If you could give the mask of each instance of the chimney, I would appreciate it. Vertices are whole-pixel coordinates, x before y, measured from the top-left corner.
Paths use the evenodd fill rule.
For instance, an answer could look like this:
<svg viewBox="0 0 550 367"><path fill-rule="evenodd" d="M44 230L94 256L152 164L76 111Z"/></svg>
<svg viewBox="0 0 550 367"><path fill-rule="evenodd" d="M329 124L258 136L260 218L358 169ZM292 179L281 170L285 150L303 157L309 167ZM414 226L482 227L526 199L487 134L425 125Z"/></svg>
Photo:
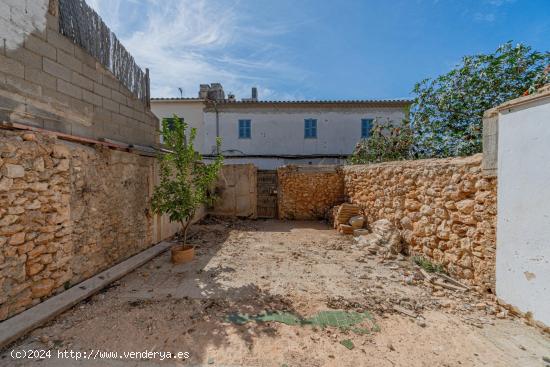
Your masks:
<svg viewBox="0 0 550 367"><path fill-rule="evenodd" d="M258 94L257 87L252 87L251 94L251 100L253 101L257 101L258 99Z"/></svg>
<svg viewBox="0 0 550 367"><path fill-rule="evenodd" d="M206 99L207 98L209 89L210 89L210 85L208 84L200 84L200 88L199 92L198 97L202 99Z"/></svg>
<svg viewBox="0 0 550 367"><path fill-rule="evenodd" d="M211 83L210 88L207 95L208 99L219 101L224 100L225 98L225 94L223 88L223 86L219 83Z"/></svg>

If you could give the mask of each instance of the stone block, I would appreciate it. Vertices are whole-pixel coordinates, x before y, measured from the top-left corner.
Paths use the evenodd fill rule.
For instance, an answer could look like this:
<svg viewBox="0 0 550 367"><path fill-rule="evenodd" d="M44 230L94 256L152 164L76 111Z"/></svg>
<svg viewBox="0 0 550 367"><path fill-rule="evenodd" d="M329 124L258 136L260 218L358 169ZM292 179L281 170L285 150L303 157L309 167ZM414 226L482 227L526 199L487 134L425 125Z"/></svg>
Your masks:
<svg viewBox="0 0 550 367"><path fill-rule="evenodd" d="M72 72L69 68L49 59L45 58L43 60L43 71L56 77L62 79L66 81L71 82L72 76Z"/></svg>
<svg viewBox="0 0 550 367"><path fill-rule="evenodd" d="M79 60L84 64L88 65L90 67L95 69L96 59L92 56L84 49L75 45L74 51L75 57Z"/></svg>
<svg viewBox="0 0 550 367"><path fill-rule="evenodd" d="M47 57L53 60L56 60L56 49L51 45L42 39L32 34L27 36L24 42L24 47L33 52L39 55Z"/></svg>
<svg viewBox="0 0 550 367"><path fill-rule="evenodd" d="M10 178L21 178L25 176L25 170L23 166L22 165L10 164L5 164L2 168L2 172L5 177Z"/></svg>
<svg viewBox="0 0 550 367"><path fill-rule="evenodd" d="M2 177L0 180L0 192L4 192L10 190L10 189L13 185L13 179L6 177Z"/></svg>
<svg viewBox="0 0 550 367"><path fill-rule="evenodd" d="M94 83L93 88L94 93L95 93L104 97L108 99L111 99L111 89L102 85L98 83Z"/></svg>
<svg viewBox="0 0 550 367"><path fill-rule="evenodd" d="M96 68L97 67L92 67L85 64L83 64L82 67L82 75L97 83L101 83L102 79L102 77L100 73Z"/></svg>
<svg viewBox="0 0 550 367"><path fill-rule="evenodd" d="M16 93L27 96L41 97L41 87L38 85L21 78L15 76L7 75L6 78L6 85L8 90L12 90Z"/></svg>
<svg viewBox="0 0 550 367"><path fill-rule="evenodd" d="M103 101L103 106L104 108L113 112L118 113L120 105L116 102L109 98L105 98L104 96Z"/></svg>
<svg viewBox="0 0 550 367"><path fill-rule="evenodd" d="M112 99L117 102L121 104L126 105L127 101L127 97L125 96L121 93L116 90L112 90L111 93Z"/></svg>
<svg viewBox="0 0 550 367"><path fill-rule="evenodd" d="M54 280L50 279L44 279L37 282L31 286L31 290L33 298L39 298L50 295L53 289L55 284Z"/></svg>
<svg viewBox="0 0 550 367"><path fill-rule="evenodd" d="M54 30L48 29L47 34L47 39L48 43L58 49L62 50L70 55L74 55L74 50L75 46L73 42L64 36Z"/></svg>
<svg viewBox="0 0 550 367"><path fill-rule="evenodd" d="M78 73L82 73L82 62L72 55L58 49L57 52L57 62L74 71Z"/></svg>
<svg viewBox="0 0 550 367"><path fill-rule="evenodd" d="M86 77L76 72L73 72L72 77L72 82L82 88L91 91L93 91L93 81Z"/></svg>
<svg viewBox="0 0 550 367"><path fill-rule="evenodd" d="M99 107L102 107L102 98L101 96L91 92L84 90L82 92L82 96L84 101L92 104Z"/></svg>
<svg viewBox="0 0 550 367"><path fill-rule="evenodd" d="M20 232L15 234L10 237L9 244L14 246L23 244L25 241L25 232Z"/></svg>
<svg viewBox="0 0 550 367"><path fill-rule="evenodd" d="M42 57L24 48L19 47L15 50L6 51L6 55L11 58L18 61L26 67L41 68L42 64Z"/></svg>
<svg viewBox="0 0 550 367"><path fill-rule="evenodd" d="M57 89L57 79L53 76L42 71L42 68L38 69L32 68L25 68L24 78L28 81L33 83L37 85L44 86L51 89Z"/></svg>
<svg viewBox="0 0 550 367"><path fill-rule="evenodd" d="M110 72L106 72L103 76L102 84L111 89L118 92L120 88L121 84Z"/></svg>
<svg viewBox="0 0 550 367"><path fill-rule="evenodd" d="M82 97L82 88L70 82L65 81L62 79L58 79L57 82L57 91L58 91L74 98L81 99Z"/></svg>

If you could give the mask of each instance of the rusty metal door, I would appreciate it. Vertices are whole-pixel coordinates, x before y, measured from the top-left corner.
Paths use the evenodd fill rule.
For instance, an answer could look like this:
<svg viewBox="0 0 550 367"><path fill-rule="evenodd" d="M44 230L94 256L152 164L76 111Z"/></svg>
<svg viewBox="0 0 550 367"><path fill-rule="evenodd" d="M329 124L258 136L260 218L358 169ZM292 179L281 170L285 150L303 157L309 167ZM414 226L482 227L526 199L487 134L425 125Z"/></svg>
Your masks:
<svg viewBox="0 0 550 367"><path fill-rule="evenodd" d="M257 170L257 218L277 218L277 177L277 171L273 170Z"/></svg>

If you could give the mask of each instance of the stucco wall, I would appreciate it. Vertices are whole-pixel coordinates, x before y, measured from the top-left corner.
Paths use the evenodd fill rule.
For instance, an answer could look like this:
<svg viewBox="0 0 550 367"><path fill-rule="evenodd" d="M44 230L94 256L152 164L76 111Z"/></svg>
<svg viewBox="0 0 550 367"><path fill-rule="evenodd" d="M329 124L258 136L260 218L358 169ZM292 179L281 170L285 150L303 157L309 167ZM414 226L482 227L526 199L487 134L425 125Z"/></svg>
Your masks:
<svg viewBox="0 0 550 367"><path fill-rule="evenodd" d="M290 165L290 166L281 167L277 170L278 178L278 215L280 219L299 220L310 220L326 218L328 211L334 206L344 201L344 179L340 168L335 166L315 167Z"/></svg>
<svg viewBox="0 0 550 367"><path fill-rule="evenodd" d="M177 227L162 228L163 218L152 216L149 204L158 168L154 159L130 153L70 143L36 133L25 133L0 130L0 320L13 315L68 287L73 285L133 255L154 243L173 234Z"/></svg>
<svg viewBox="0 0 550 367"><path fill-rule="evenodd" d="M151 103L151 110L159 119L159 129L160 127L160 122L164 118L171 118L175 115L181 118L183 118L190 128L197 128L197 136L195 142L195 149L203 154L207 154L211 153L211 150L205 150L204 143L204 119L203 115L204 101L173 101L169 102L163 101L157 101L153 100Z"/></svg>
<svg viewBox="0 0 550 367"><path fill-rule="evenodd" d="M156 142L157 137L158 121L141 100L137 99L107 70L84 50L58 32L59 24L57 14L56 1L40 0L26 1L0 0L0 41L7 47L0 47L0 121L16 122L56 131L95 139L108 138L130 143L136 143L148 145Z"/></svg>
<svg viewBox="0 0 550 367"><path fill-rule="evenodd" d="M550 326L550 152L549 146L550 138L550 94L547 90L545 98L532 101L528 97L521 100L522 104L511 103L498 115L498 170L499 190L498 194L497 273L497 296L504 301L517 307L523 312L531 312L535 319Z"/></svg>
<svg viewBox="0 0 550 367"><path fill-rule="evenodd" d="M233 150L250 155L281 155L350 154L361 137L361 118L379 118L381 123L389 120L400 124L404 116L404 107L386 108L319 108L313 107L308 109L286 108L271 109L263 108L241 108L233 110L229 109L219 112L220 134L223 138L222 147L223 152ZM205 114L205 148L215 146L216 128L216 113L208 110ZM304 139L304 121L307 117L317 119L317 139ZM239 139L238 134L238 119L251 119L251 139Z"/></svg>
<svg viewBox="0 0 550 367"><path fill-rule="evenodd" d="M305 158L301 159L279 158L252 158L224 156L224 162L228 164L254 164L258 169L265 170L276 170L280 167L287 165L301 165L299 166L308 165L314 166L325 165L338 165L345 164L347 159L343 158L342 159L336 158Z"/></svg>

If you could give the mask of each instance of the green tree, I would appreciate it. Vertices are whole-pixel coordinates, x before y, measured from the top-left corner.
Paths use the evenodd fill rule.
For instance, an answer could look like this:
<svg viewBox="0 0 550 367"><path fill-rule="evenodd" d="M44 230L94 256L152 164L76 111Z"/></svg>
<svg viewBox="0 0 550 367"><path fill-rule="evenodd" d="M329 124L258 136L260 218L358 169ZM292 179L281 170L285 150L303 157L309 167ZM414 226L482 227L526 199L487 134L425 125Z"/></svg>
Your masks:
<svg viewBox="0 0 550 367"><path fill-rule="evenodd" d="M550 64L550 53L533 51L530 47L520 44L514 45L510 41L498 48L494 53L469 56L464 57L459 65L449 72L434 79L427 79L416 84L413 90L415 97L411 112L411 120L415 136L414 155L418 157L441 157L473 154L482 151L482 116L485 111L509 100L534 91L539 87L549 82L545 67Z"/></svg>
<svg viewBox="0 0 550 367"><path fill-rule="evenodd" d="M356 146L352 156L348 159L348 163L353 164L362 164L409 159L411 147L413 142L413 135L408 121L403 121L401 126L394 126L389 120L385 125L375 121L369 137L361 140Z"/></svg>
<svg viewBox="0 0 550 367"><path fill-rule="evenodd" d="M196 135L196 129L192 128L187 136L188 125L176 116L169 121L165 118L162 122L162 133L167 152L159 156L160 166L160 184L155 188L152 199L152 208L154 213L162 215L168 213L170 221L181 223L183 230L183 245L186 245L188 229L197 209L204 204L210 205L214 199L210 190L216 179L223 163L223 157L219 154L213 163L207 164L202 161L202 156L194 149L194 142ZM221 146L221 139L217 138L217 147Z"/></svg>

